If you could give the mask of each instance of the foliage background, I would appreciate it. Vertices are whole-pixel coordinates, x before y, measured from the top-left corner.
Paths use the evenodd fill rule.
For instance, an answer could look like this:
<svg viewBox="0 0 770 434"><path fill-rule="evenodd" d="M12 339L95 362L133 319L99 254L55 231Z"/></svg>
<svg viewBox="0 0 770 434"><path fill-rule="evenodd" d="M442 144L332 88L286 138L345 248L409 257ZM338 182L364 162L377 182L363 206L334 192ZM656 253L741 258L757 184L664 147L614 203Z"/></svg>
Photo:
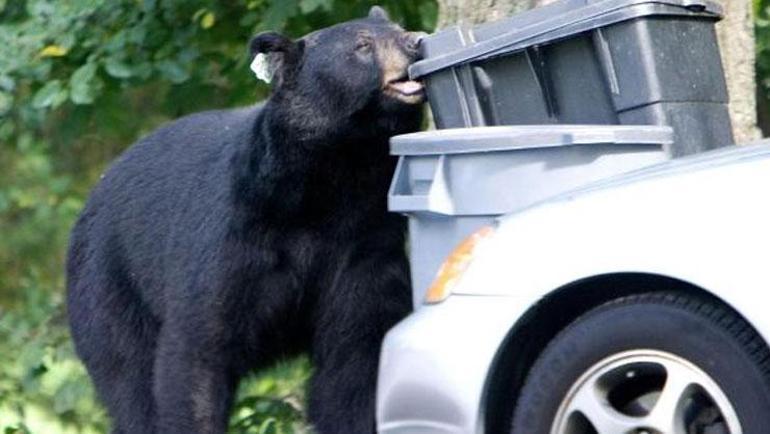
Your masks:
<svg viewBox="0 0 770 434"><path fill-rule="evenodd" d="M295 36L366 14L373 0L0 0L0 433L104 433L109 427L104 413L97 404L83 368L76 360L67 332L63 301L64 289L63 260L69 230L89 190L110 161L136 139L166 121L194 111L250 104L265 97L270 89L257 83L248 69L247 41L258 31L272 29ZM307 431L302 422L303 386L310 370L306 359L288 361L244 384L231 425L232 433L287 433ZM433 30L437 13L435 0L379 0L395 19L411 30Z"/></svg>

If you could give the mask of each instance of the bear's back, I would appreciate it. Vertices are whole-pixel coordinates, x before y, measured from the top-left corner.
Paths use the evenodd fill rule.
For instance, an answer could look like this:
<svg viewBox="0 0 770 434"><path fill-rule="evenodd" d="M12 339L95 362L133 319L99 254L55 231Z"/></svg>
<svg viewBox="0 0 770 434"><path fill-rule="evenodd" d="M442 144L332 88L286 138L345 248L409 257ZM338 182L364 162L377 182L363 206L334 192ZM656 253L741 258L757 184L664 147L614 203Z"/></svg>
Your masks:
<svg viewBox="0 0 770 434"><path fill-rule="evenodd" d="M166 275L170 269L183 273L188 271L171 265L176 252L188 250L195 244L223 237L228 216L228 204L231 182L230 164L238 146L246 140L253 140L252 129L262 108L258 106L241 109L203 112L184 117L159 128L133 145L117 158L94 189L73 231L70 254L108 255L118 263L120 267L130 273L140 270L144 281L141 286L158 290L167 282L177 277Z"/></svg>

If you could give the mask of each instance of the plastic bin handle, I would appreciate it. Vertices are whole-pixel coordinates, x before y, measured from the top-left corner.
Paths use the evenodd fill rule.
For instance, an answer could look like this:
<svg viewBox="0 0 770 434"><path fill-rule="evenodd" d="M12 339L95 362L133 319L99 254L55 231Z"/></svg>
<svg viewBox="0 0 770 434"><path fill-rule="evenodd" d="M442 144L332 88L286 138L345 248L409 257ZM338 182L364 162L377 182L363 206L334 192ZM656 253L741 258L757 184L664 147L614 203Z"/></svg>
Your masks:
<svg viewBox="0 0 770 434"><path fill-rule="evenodd" d="M410 184L408 162L409 156L400 157L389 193L388 200L388 209L393 212L427 212L445 215L454 215L455 209L445 173L446 158L443 154L437 158L428 189L426 194L414 194L408 186Z"/></svg>

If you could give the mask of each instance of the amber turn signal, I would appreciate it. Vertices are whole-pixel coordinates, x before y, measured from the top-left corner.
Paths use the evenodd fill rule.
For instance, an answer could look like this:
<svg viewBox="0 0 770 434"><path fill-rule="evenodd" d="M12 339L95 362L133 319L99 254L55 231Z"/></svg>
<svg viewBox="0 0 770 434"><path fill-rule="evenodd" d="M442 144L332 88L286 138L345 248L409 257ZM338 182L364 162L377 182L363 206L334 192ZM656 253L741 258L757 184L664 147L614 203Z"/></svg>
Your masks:
<svg viewBox="0 0 770 434"><path fill-rule="evenodd" d="M490 226L485 226L475 232L458 245L452 253L446 259L439 270L432 284L426 293L425 304L433 304L438 303L446 299L451 293L453 288L460 279L472 261L476 249L480 243L494 233L494 228Z"/></svg>

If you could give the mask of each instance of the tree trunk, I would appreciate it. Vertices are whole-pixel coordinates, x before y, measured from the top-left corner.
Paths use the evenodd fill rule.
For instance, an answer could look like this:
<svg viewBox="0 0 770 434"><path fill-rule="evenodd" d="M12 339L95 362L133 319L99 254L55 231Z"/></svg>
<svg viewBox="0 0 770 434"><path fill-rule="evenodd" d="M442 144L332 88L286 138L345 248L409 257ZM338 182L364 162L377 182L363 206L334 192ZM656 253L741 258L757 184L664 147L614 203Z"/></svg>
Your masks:
<svg viewBox="0 0 770 434"><path fill-rule="evenodd" d="M745 143L759 137L759 131L757 125L756 84L755 67L755 46L752 10L752 2L747 0L722 0L725 13L725 18L718 26L720 44L730 97L730 109L734 132L737 143Z"/></svg>
<svg viewBox="0 0 770 434"><path fill-rule="evenodd" d="M751 2L747 0L723 0L726 18L718 27L724 65L730 93L730 110L736 142L744 143L758 137L755 91L754 46L753 24ZM470 25L498 19L534 7L553 2L553 0L439 0L439 29L454 24L463 24Z"/></svg>
<svg viewBox="0 0 770 434"><path fill-rule="evenodd" d="M538 6L538 0L439 0L439 15L438 26L441 28L454 24L475 24L486 21L491 21Z"/></svg>

